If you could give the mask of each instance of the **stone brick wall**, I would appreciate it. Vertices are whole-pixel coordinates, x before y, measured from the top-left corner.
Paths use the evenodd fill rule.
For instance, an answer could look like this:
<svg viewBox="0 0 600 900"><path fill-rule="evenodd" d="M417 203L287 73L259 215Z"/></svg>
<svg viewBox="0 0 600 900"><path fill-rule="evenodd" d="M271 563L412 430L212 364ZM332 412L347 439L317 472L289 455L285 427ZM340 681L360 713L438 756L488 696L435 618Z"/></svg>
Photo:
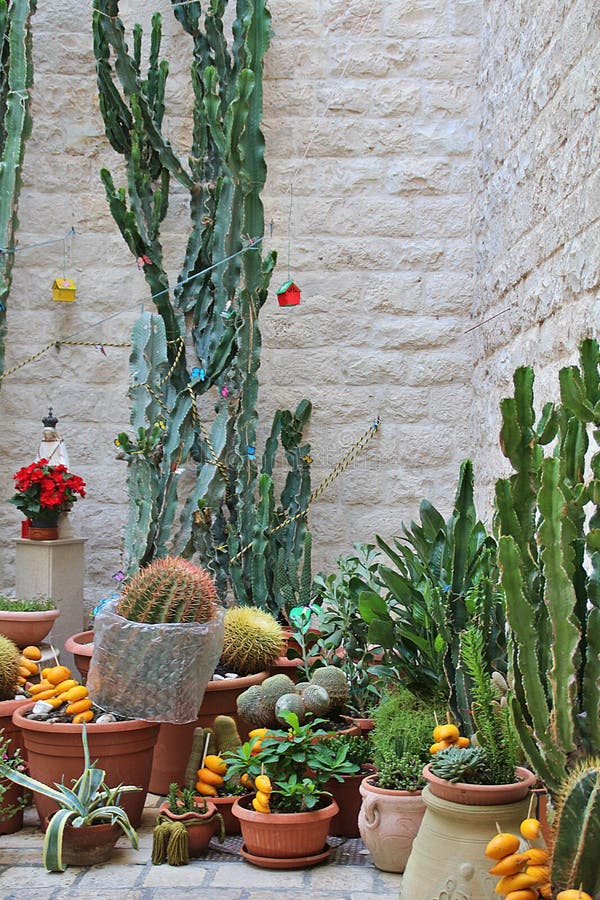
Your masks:
<svg viewBox="0 0 600 900"><path fill-rule="evenodd" d="M481 114L477 146L478 185L475 200L476 253L474 323L497 316L474 332L474 373L473 440L477 442L475 458L481 504L489 509L494 479L508 470L498 448L499 400L512 392L512 373L518 365L534 365L538 404L558 397L558 368L576 362L578 345L583 336L598 336L600 323L600 145L599 134L600 10L595 0L537 0L533 16L530 3L487 3L482 27Z"/></svg>
<svg viewBox="0 0 600 900"><path fill-rule="evenodd" d="M454 0L322 0L272 1L274 37L268 59L265 92L265 128L269 177L265 198L268 244L281 253L264 319L261 409L267 423L277 405L293 405L305 395L313 401L312 437L315 484L380 413L383 428L367 450L312 509L317 566L328 566L355 541L398 532L401 520L414 514L423 495L448 508L460 460L470 443L467 414L471 399L469 342L463 336L469 313L472 272L470 208L473 159L475 82L478 56L479 3ZM60 243L19 253L10 303L7 369L58 337L93 342L125 342L147 290L107 211L98 171L103 164L114 170L117 161L105 138L97 107L89 3L67 0L61 4L40 4L34 20L35 87L33 105L34 131L27 148L20 212L20 246L54 238L75 227L77 233L68 251L67 272L78 284L75 304L54 304L49 293L53 277L62 274L63 249ZM31 458L41 435L41 418L52 403L69 449L72 469L86 477L90 494L71 514L78 532L87 539L87 593L89 603L114 587L110 577L120 566L120 533L126 516L125 465L114 460L113 437L128 424L127 350L63 345L59 352L53 349L4 380L0 401L6 432L0 478L8 497L12 473ZM147 22L154 7L165 12L164 51L172 61L168 105L175 146L185 146L186 45L165 1L146 4L121 2L125 20ZM0 506L3 582L8 590L14 582L14 542L20 515L6 504ZM288 242L291 272L304 291L300 308L278 309L273 291L286 279ZM165 228L175 271L182 253L185 210L174 211Z"/></svg>

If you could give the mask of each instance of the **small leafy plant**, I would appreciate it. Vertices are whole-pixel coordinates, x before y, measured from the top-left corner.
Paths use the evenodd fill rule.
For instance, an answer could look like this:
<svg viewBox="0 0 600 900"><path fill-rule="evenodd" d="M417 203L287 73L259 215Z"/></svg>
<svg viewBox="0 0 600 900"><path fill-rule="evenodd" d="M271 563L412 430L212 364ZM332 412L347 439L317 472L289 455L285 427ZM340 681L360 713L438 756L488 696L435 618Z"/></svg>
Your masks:
<svg viewBox="0 0 600 900"><path fill-rule="evenodd" d="M0 729L0 765L14 771L25 772L25 765L18 747L12 750L10 746L12 742L10 738L5 738L4 729ZM0 780L0 821L5 821L11 818L18 812L25 807L26 803L24 792L19 798L16 803L9 803L5 802L5 795L10 786L3 772L3 776Z"/></svg>
<svg viewBox="0 0 600 900"><path fill-rule="evenodd" d="M387 691L374 713L375 726L371 734L373 749L373 762L377 769L377 785L385 789L414 791L423 787L422 770L428 759L428 745L434 713L433 708L414 697L408 690L401 688L394 691Z"/></svg>
<svg viewBox="0 0 600 900"><path fill-rule="evenodd" d="M323 787L331 777L341 782L342 776L356 773L359 767L348 759L348 746L332 746L325 732L317 730L323 721L319 719L300 725L297 715L286 711L284 717L288 725L288 730L272 730L263 738L254 737L236 750L223 754L228 764L226 780L239 778L243 784L252 783L261 775L267 775L272 785L270 804L272 812L303 812L323 805L324 797L330 796ZM321 735L322 739L313 740Z"/></svg>
<svg viewBox="0 0 600 900"><path fill-rule="evenodd" d="M207 809L206 799L202 796L198 795L193 787L184 787L180 789L177 781L169 784L169 788L166 800L169 805L169 811L176 815L192 812L205 813Z"/></svg>
<svg viewBox="0 0 600 900"><path fill-rule="evenodd" d="M8 598L10 597L0 596L0 611L17 612L32 612L47 611L56 609L56 603L52 600L45 597L41 597L25 600Z"/></svg>

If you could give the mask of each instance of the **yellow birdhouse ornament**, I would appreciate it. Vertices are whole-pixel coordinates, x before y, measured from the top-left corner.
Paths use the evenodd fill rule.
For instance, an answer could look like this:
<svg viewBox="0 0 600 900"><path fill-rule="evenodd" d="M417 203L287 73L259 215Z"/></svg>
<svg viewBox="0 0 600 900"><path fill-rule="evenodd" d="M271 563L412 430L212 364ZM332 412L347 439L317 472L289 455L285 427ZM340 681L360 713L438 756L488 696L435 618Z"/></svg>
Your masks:
<svg viewBox="0 0 600 900"><path fill-rule="evenodd" d="M67 278L55 278L55 279L52 285L52 296L54 301L65 302L73 302L76 298L76 286L74 280Z"/></svg>

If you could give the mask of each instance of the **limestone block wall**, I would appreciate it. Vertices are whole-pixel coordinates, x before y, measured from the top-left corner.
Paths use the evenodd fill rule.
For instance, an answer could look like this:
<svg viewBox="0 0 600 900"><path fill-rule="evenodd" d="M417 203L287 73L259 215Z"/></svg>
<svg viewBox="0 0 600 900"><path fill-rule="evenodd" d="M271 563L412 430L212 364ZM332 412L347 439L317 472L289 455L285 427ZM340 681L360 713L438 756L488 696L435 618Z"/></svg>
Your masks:
<svg viewBox="0 0 600 900"><path fill-rule="evenodd" d="M477 445L475 458L481 504L489 509L494 479L508 470L498 448L499 400L512 391L512 373L519 364L535 366L537 403L558 397L558 368L577 361L577 346L584 336L598 336L600 323L600 142L599 135L600 9L594 0L536 0L534 16L531 4L486 2L482 28L481 111L476 152L478 173L474 220L476 245L474 323L492 319L474 332L474 396L472 436Z"/></svg>
<svg viewBox="0 0 600 900"><path fill-rule="evenodd" d="M268 245L279 250L280 260L264 315L261 409L267 423L277 405L293 405L305 395L314 402L311 436L316 484L348 447L381 414L381 433L311 511L317 565L327 567L356 541L399 532L401 520L414 515L423 496L449 510L459 464L471 445L471 338L467 335L472 293L471 205L476 125L480 0L272 0L274 37L268 58L265 91L265 130L269 173L265 201ZM87 538L86 581L89 604L115 587L110 577L120 566L121 530L126 518L125 465L115 460L113 437L128 425L127 349L105 346L106 356L93 345L125 342L148 291L107 210L98 174L101 165L118 171L117 161L105 138L97 104L90 23L91 2L64 0L62 4L40 3L34 21L33 133L27 148L20 211L19 246L8 323L7 369L17 366L51 342L69 337L93 346L61 344L6 377L0 395L4 436L0 472L1 496L10 496L12 472L32 459L41 435L41 418L52 404L67 442L73 471L87 479L89 496L71 514L77 532ZM176 148L186 146L187 44L166 1L123 0L120 6L126 20L148 22L153 9L161 9L165 22L164 52L172 61L166 113ZM1 567L4 590L14 585L14 542L21 516L5 503L0 504ZM62 236L73 226L77 235L66 244L66 273L78 282L75 304L54 304L49 293L53 278L63 274L63 243L25 249L29 245ZM174 274L184 251L186 210L175 203L164 230ZM288 247L290 271L303 290L302 305L294 310L278 309L274 291L288 276Z"/></svg>

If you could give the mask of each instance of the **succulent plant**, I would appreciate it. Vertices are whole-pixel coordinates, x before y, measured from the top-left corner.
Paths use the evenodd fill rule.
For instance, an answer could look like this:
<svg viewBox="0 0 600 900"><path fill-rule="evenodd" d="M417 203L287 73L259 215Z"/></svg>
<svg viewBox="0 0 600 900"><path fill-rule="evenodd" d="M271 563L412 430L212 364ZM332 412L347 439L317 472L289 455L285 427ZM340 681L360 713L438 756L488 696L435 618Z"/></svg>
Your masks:
<svg viewBox="0 0 600 900"><path fill-rule="evenodd" d="M306 711L303 699L298 693L287 693L278 698L275 704L274 714L276 721L285 726L287 722L284 714L290 712L296 714L300 723L304 721Z"/></svg>
<svg viewBox="0 0 600 900"><path fill-rule="evenodd" d="M224 626L224 640L221 661L223 665L242 676L257 673L266 669L281 655L283 636L282 628L273 615L266 611L251 607L241 606L228 609L225 615Z"/></svg>
<svg viewBox="0 0 600 900"><path fill-rule="evenodd" d="M13 699L18 683L20 651L16 645L10 640L4 636L0 634L0 700Z"/></svg>
<svg viewBox="0 0 600 900"><path fill-rule="evenodd" d="M329 697L331 709L340 709L346 705L349 697L349 687L344 671L334 666L325 666L315 670L311 679L311 684L321 686L326 690Z"/></svg>
<svg viewBox="0 0 600 900"><path fill-rule="evenodd" d="M487 765L487 759L485 751L480 747L469 747L463 748L451 747L437 753L430 763L430 770L440 778L450 782L457 782L481 784L485 783L484 773Z"/></svg>
<svg viewBox="0 0 600 900"><path fill-rule="evenodd" d="M154 561L145 568L138 571L125 586L122 596L117 606L117 612L123 617L132 621L151 624L162 623L206 622L213 618L218 600L213 580L205 570L184 559L177 557L168 557Z"/></svg>

